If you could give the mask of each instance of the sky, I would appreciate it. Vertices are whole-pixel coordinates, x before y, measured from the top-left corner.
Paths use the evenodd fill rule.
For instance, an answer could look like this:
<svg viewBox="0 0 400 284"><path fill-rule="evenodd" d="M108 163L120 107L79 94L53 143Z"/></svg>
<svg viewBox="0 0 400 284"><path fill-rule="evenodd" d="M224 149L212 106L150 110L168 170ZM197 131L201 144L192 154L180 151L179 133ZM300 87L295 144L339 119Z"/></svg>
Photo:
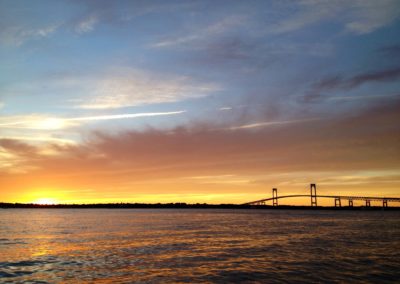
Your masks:
<svg viewBox="0 0 400 284"><path fill-rule="evenodd" d="M280 194L309 194L309 183L317 183L318 194L400 196L400 2L396 0L376 0L224 1L172 1L40 0L34 1L0 0L0 202L35 202L44 201L62 203L136 202L241 203L269 197L274 186ZM309 199L285 200L289 204L309 204Z"/></svg>

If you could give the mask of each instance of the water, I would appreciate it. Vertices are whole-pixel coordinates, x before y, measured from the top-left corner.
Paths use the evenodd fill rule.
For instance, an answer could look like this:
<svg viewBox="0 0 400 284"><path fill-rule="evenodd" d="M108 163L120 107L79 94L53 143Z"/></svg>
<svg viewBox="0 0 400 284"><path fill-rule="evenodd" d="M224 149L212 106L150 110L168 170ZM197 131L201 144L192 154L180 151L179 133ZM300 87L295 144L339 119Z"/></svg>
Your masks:
<svg viewBox="0 0 400 284"><path fill-rule="evenodd" d="M75 283L79 282L96 283L171 283L182 282L201 283L208 282L227 283L231 282L258 283L344 282L365 283L395 283L400 281L400 212L348 211L231 210L119 209L9 209L0 211L0 283Z"/></svg>

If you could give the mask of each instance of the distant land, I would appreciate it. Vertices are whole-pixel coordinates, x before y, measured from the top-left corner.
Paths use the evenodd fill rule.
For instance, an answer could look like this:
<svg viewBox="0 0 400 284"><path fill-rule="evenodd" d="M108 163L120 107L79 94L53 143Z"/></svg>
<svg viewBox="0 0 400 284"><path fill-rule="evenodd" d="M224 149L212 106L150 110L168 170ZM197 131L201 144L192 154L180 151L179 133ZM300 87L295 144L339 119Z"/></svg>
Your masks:
<svg viewBox="0 0 400 284"><path fill-rule="evenodd" d="M400 207L390 207L382 208L382 206L374 206L368 207L362 206L354 207L342 206L344 207L324 206L313 207L309 206L301 206L281 205L277 206L265 205L250 205L228 204L217 204L197 203L193 204L183 203L109 203L83 204L44 204L22 203L0 203L0 209L24 208L47 209L94 209L98 208L111 209L146 209L144 208L153 209L269 209L273 210L277 209L310 210L400 210Z"/></svg>

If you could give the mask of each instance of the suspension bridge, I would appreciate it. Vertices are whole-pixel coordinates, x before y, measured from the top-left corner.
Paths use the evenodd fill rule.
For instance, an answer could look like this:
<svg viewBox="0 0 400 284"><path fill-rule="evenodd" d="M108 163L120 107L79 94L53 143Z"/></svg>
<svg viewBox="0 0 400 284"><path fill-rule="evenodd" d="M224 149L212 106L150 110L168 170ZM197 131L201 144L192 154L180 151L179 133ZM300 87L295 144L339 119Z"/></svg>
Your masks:
<svg viewBox="0 0 400 284"><path fill-rule="evenodd" d="M245 203L242 205L267 205L267 203L272 201L272 206L278 206L278 200L288 198L309 197L311 202L311 207L317 207L317 202L318 198L329 198L334 200L334 207L342 207L342 201L344 200L348 202L348 207L353 207L353 201L358 200L365 201L365 207L371 207L371 201L377 201L382 202L382 207L388 207L388 202L400 202L400 198L392 197L382 197L360 196L354 196L332 195L317 195L317 191L316 184L310 184L310 195L303 194L289 195L278 196L278 192L277 188L272 188L272 197L270 198L262 199Z"/></svg>

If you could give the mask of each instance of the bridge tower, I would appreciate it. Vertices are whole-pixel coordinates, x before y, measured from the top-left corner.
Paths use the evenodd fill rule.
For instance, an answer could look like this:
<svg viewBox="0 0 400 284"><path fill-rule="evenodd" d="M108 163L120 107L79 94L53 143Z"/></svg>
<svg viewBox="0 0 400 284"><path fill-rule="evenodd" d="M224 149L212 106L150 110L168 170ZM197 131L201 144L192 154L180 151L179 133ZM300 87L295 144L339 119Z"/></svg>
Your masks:
<svg viewBox="0 0 400 284"><path fill-rule="evenodd" d="M311 202L311 207L317 206L317 197L316 188L316 184L310 184L310 188Z"/></svg>
<svg viewBox="0 0 400 284"><path fill-rule="evenodd" d="M340 197L335 197L335 207L341 207L341 201Z"/></svg>
<svg viewBox="0 0 400 284"><path fill-rule="evenodd" d="M272 190L273 200L273 206L278 206L278 197L277 188L273 188Z"/></svg>
<svg viewBox="0 0 400 284"><path fill-rule="evenodd" d="M353 207L353 200L351 199L348 200L349 204L349 207Z"/></svg>
<svg viewBox="0 0 400 284"><path fill-rule="evenodd" d="M370 207L370 200L367 199L366 202L366 207Z"/></svg>
<svg viewBox="0 0 400 284"><path fill-rule="evenodd" d="M388 207L388 203L387 199L383 199L383 207L386 208Z"/></svg>

